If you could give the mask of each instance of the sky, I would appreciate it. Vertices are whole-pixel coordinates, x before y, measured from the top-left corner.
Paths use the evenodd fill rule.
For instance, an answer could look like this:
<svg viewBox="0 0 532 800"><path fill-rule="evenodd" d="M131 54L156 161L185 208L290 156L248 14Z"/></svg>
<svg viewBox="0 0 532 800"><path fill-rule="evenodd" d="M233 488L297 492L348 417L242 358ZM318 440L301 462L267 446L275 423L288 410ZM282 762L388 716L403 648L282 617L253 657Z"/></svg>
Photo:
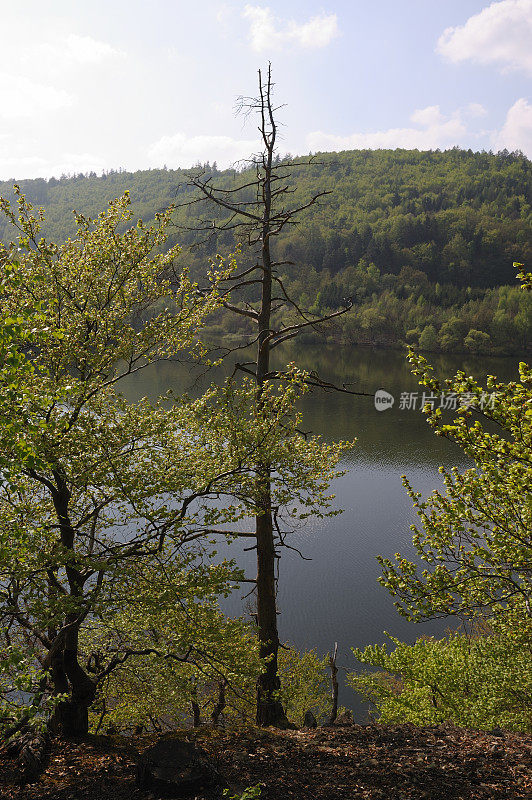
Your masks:
<svg viewBox="0 0 532 800"><path fill-rule="evenodd" d="M225 167L257 150L257 122L235 115L235 100L240 95L255 96L258 70L271 62L282 129L281 154L365 148L447 149L456 145L477 150L519 149L532 158L532 0L322 0L224 2L217 0L70 0L24 1L0 0L2 52L0 71L0 179L47 177L123 168L127 170L186 167L209 160Z"/></svg>

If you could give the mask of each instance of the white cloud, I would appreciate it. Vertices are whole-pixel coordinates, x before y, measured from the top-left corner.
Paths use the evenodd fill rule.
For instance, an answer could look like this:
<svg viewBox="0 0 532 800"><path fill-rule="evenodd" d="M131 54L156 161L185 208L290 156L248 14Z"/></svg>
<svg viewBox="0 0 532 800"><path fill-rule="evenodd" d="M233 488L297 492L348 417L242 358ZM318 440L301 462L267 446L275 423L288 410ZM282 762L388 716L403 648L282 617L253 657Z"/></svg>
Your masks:
<svg viewBox="0 0 532 800"><path fill-rule="evenodd" d="M529 158L532 158L532 105L524 98L519 98L511 107L508 111L505 122L501 130L493 136L493 145L495 150L506 149L510 151L520 150L526 154Z"/></svg>
<svg viewBox="0 0 532 800"><path fill-rule="evenodd" d="M106 166L103 159L98 156L88 153L62 153L58 158L50 160L37 155L31 156L3 155L0 151L0 180L7 180L11 178L22 179L26 177L41 178L59 177L64 174L72 174L87 173L93 171L100 173Z"/></svg>
<svg viewBox="0 0 532 800"><path fill-rule="evenodd" d="M74 100L67 92L50 85L41 84L23 76L0 72L0 119L32 118L36 114L54 112L72 105Z"/></svg>
<svg viewBox="0 0 532 800"><path fill-rule="evenodd" d="M0 154L0 180L4 181L15 180L20 180L26 177L36 178L39 177L48 177L48 174L44 175L42 171L46 164L46 160L36 156L31 156L16 158L9 157L3 158Z"/></svg>
<svg viewBox="0 0 532 800"><path fill-rule="evenodd" d="M482 117L486 115L487 111L485 107L479 103L471 103L463 110L468 114L474 118Z"/></svg>
<svg viewBox="0 0 532 800"><path fill-rule="evenodd" d="M307 145L310 151L337 151L349 149L393 149L400 148L426 150L450 147L460 143L467 131L463 118L464 110L459 109L447 116L443 115L438 104L414 111L411 117L412 122L420 127L391 128L386 130L366 133L355 133L345 136L339 136L318 131L310 133L307 137Z"/></svg>
<svg viewBox="0 0 532 800"><path fill-rule="evenodd" d="M232 25L232 21L235 13L235 9L233 6L226 3L222 3L217 12L216 17L217 24L220 31L224 37L230 33Z"/></svg>
<svg viewBox="0 0 532 800"><path fill-rule="evenodd" d="M411 121L417 124L428 127L435 127L441 124L444 118L438 105L435 105L414 111L410 117Z"/></svg>
<svg viewBox="0 0 532 800"><path fill-rule="evenodd" d="M504 70L517 69L532 73L532 0L501 0L492 3L477 14L472 16L461 26L447 28L438 40L437 51L455 63L468 60L484 65L497 64Z"/></svg>
<svg viewBox="0 0 532 800"><path fill-rule="evenodd" d="M220 168L229 166L239 160L248 158L256 147L256 140L237 140L228 136L206 135L200 135L189 137L180 132L170 136L164 136L150 146L148 150L149 159L153 166L161 167L164 163L171 167L192 167L196 162L216 161Z"/></svg>
<svg viewBox="0 0 532 800"><path fill-rule="evenodd" d="M62 38L57 37L52 41L44 42L33 48L22 48L21 54L25 60L34 63L37 58L41 68L62 70L70 66L95 66L110 60L125 58L125 53L105 42L97 40L89 36L82 36L71 33Z"/></svg>
<svg viewBox="0 0 532 800"><path fill-rule="evenodd" d="M97 40L89 36L81 36L74 34L70 34L66 40L66 50L69 57L73 60L81 64L95 64L112 59L125 57L125 52L115 48L105 42Z"/></svg>
<svg viewBox="0 0 532 800"><path fill-rule="evenodd" d="M339 33L337 18L336 14L321 14L311 18L306 22L299 24L292 20L284 20L276 19L269 7L246 5L243 12L244 18L250 21L250 39L252 48L257 52L278 49L285 45L295 44L303 48L313 49L326 47Z"/></svg>
<svg viewBox="0 0 532 800"><path fill-rule="evenodd" d="M56 159L47 163L44 171L46 176L51 176L58 177L63 174L72 174L87 173L93 171L98 173L107 167L105 160L101 157L91 153L73 153L65 152Z"/></svg>

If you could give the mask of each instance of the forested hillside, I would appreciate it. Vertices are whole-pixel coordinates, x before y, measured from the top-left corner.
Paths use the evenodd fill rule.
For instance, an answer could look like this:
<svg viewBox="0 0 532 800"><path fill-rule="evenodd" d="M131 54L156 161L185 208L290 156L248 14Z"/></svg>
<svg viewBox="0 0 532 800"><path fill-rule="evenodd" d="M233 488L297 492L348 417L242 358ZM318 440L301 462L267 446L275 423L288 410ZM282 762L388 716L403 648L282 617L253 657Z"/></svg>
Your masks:
<svg viewBox="0 0 532 800"><path fill-rule="evenodd" d="M300 215L300 225L288 228L276 243L278 259L293 262L284 268L291 293L300 305L319 313L340 307L346 297L355 299L355 309L327 332L329 336L352 342L386 345L409 341L429 350L512 353L528 348L532 331L532 298L515 287L514 261L532 263L532 162L522 155L503 152L495 155L455 149L443 152L425 152L401 150L354 151L319 154L311 165L293 168L291 182L295 191L285 199L291 205L306 203L318 191L331 192ZM73 208L91 216L109 201L129 189L135 215L148 222L160 208L186 199L188 171L164 169L132 172L19 181L29 200L46 208L46 233L57 242L74 233ZM230 231L189 253L186 248L182 255L198 277L213 254L230 252L238 242ZM249 173L230 170L221 172L207 164L203 167L220 186L247 184ZM168 242L189 245L199 238L193 233L177 227ZM176 222L192 226L199 207L193 206L176 211ZM12 181L0 184L0 195L10 197ZM4 221L0 221L0 237L6 241L11 235ZM229 321L217 319L220 332L229 332ZM244 248L241 260L248 258Z"/></svg>

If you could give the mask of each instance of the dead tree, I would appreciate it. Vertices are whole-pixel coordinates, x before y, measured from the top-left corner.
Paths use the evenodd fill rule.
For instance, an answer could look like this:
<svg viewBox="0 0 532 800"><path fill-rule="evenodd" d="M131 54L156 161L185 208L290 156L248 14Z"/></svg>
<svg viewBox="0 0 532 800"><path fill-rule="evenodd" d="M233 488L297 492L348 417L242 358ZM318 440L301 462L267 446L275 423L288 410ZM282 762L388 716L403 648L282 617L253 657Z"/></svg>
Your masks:
<svg viewBox="0 0 532 800"><path fill-rule="evenodd" d="M250 167L255 176L249 178L249 171L235 174L235 185L225 189L214 185L212 177L201 171L189 180L188 189L193 191L192 197L179 204L181 208L195 206L199 214L204 213L193 226L178 224L180 228L205 234L205 238L230 230L245 244L254 262L250 267L246 265L228 278L222 293L225 309L252 322L254 330L252 341L256 347L255 361L238 364L238 368L255 379L259 404L265 381L282 377L283 372L271 369L270 356L274 348L295 337L301 330L318 325L347 312L353 303L346 300L344 308L321 318L304 310L289 294L279 268L292 262L276 260L273 245L275 239L289 226L296 224L298 216L329 192L318 192L303 204L290 209L285 205L293 189L291 185L291 168L311 163L312 159L280 161L277 154L278 136L277 106L273 102L273 86L270 64L265 75L258 71L258 97L239 99L239 111L258 115L261 152L250 159ZM256 600L260 654L266 665L257 682L257 724L262 725L287 725L286 717L278 695L280 687L277 659L279 644L276 597L276 568L277 550L283 543L272 506L270 464L256 463L255 474L259 511L255 518L255 546L257 557ZM312 373L308 380L311 385L350 392L346 387L335 387ZM213 208L225 215L223 219L212 219L209 215Z"/></svg>
<svg viewBox="0 0 532 800"><path fill-rule="evenodd" d="M336 664L338 645L336 641L333 654L329 654L329 665L331 672L331 699L332 703L331 708L331 713L327 725L333 725L337 717L338 711L338 680L337 678L338 668Z"/></svg>

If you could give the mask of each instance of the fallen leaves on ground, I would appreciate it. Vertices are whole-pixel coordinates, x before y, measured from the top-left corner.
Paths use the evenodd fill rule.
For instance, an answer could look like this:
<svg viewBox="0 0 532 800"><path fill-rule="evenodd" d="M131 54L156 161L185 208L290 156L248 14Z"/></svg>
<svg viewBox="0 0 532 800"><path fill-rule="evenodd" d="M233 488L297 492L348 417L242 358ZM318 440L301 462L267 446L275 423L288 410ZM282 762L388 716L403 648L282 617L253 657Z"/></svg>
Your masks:
<svg viewBox="0 0 532 800"><path fill-rule="evenodd" d="M445 726L418 728L412 725L387 726L346 724L306 731L253 730L222 733L206 728L181 734L194 738L211 757L232 792L241 791L245 786L262 784L262 800L502 800L532 800L532 737L505 732L497 735ZM154 796L135 787L135 763L137 753L153 742L154 738L87 737L84 741L70 742L56 739L52 742L46 770L38 782L22 787L16 784L15 763L0 753L0 797L4 800L119 800L150 800Z"/></svg>

